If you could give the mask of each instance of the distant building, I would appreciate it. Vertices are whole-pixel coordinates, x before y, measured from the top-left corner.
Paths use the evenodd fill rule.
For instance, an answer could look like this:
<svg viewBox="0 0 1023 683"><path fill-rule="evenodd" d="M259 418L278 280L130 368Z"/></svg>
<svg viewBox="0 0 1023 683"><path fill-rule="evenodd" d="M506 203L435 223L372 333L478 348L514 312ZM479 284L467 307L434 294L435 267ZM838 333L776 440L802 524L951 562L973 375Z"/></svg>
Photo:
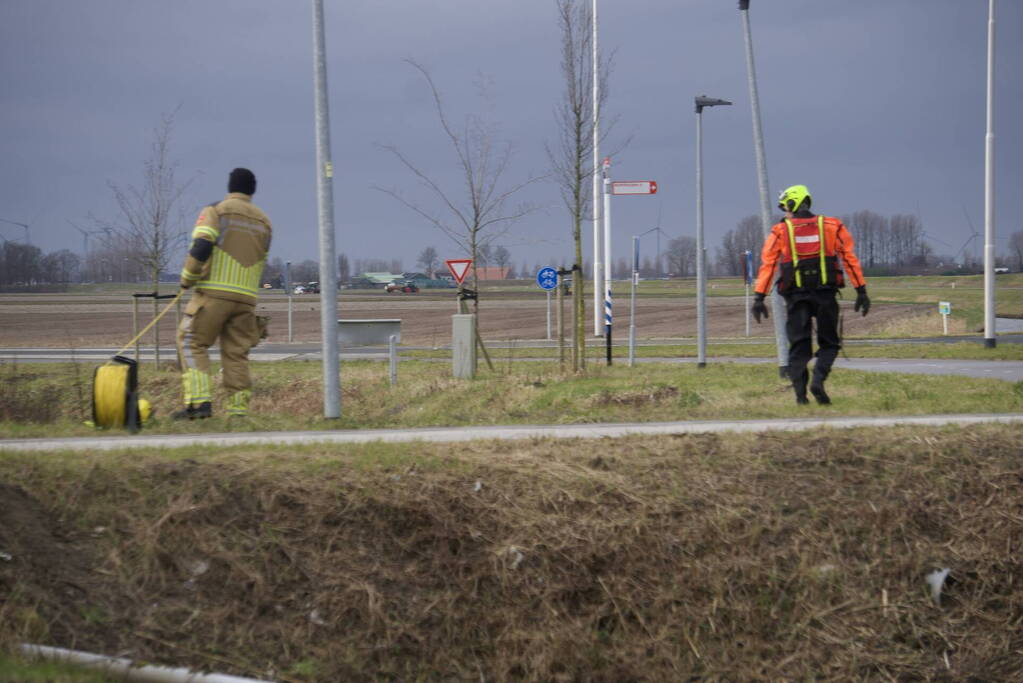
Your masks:
<svg viewBox="0 0 1023 683"><path fill-rule="evenodd" d="M504 280L508 278L508 275L511 269L509 266L486 266L486 267L477 267L477 276L480 281L491 280Z"/></svg>

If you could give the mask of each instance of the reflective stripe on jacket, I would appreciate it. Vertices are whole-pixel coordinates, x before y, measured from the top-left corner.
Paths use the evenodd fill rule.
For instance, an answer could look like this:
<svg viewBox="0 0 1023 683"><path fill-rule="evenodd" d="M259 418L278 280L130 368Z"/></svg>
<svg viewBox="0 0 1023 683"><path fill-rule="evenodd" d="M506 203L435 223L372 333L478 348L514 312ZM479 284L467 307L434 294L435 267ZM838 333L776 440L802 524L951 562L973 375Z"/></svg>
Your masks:
<svg viewBox="0 0 1023 683"><path fill-rule="evenodd" d="M787 293L793 289L825 287L834 288L844 286L837 267L839 258L853 287L860 287L866 283L854 247L854 239L839 218L822 216L793 217L774 226L763 247L760 267L754 291L766 295L774 284L777 271L781 270L783 275L779 287L779 293ZM822 237L824 250L820 249Z"/></svg>
<svg viewBox="0 0 1023 683"><path fill-rule="evenodd" d="M193 245L181 274L182 280L193 282L195 287L214 297L253 303L258 296L260 281L272 238L272 228L266 215L252 203L250 196L240 193L230 193L222 202L203 208L192 234ZM201 260L195 255L204 256L204 250L196 247L200 239L212 243L212 250L206 245L207 258Z"/></svg>

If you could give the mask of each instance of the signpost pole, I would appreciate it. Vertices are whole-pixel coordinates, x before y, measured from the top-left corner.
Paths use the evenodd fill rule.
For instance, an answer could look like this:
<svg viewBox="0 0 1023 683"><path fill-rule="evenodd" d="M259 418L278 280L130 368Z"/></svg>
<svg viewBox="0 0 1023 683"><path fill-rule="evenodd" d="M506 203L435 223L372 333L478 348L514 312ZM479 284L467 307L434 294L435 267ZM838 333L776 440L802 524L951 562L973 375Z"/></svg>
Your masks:
<svg viewBox="0 0 1023 683"><path fill-rule="evenodd" d="M748 250L745 253L744 267L745 271L745 298L744 302L745 316L745 336L749 337L751 333L751 319L750 301L750 289L752 278L752 252Z"/></svg>
<svg viewBox="0 0 1023 683"><path fill-rule="evenodd" d="M290 270L291 262L288 260L285 264L284 285L288 301L288 343L293 342L293 290L291 280Z"/></svg>
<svg viewBox="0 0 1023 683"><path fill-rule="evenodd" d="M603 187L604 191L604 308L606 352L606 361L608 366L612 366L612 302L611 279L611 221L610 210L611 192L609 172L610 158L605 158L603 167L604 177Z"/></svg>
<svg viewBox="0 0 1023 683"><path fill-rule="evenodd" d="M551 290L559 287L562 271L549 266L541 267L537 272L536 277L537 285L546 292L547 305L546 316L546 337L548 341L552 339L551 316Z"/></svg>
<svg viewBox="0 0 1023 683"><path fill-rule="evenodd" d="M697 302L697 368L704 368L706 364L706 299L704 229L702 163L702 107L697 104L696 111L697 130L696 141L697 171L696 176L696 204L697 212L696 229L697 241L696 250Z"/></svg>
<svg viewBox="0 0 1023 683"><path fill-rule="evenodd" d="M551 313L551 295L550 290L546 290L546 338L549 342L552 338Z"/></svg>
<svg viewBox="0 0 1023 683"><path fill-rule="evenodd" d="M635 337L636 327L635 323L636 303L636 293L639 277L639 236L633 236L633 259L632 280L630 310L629 349L629 367L635 366Z"/></svg>

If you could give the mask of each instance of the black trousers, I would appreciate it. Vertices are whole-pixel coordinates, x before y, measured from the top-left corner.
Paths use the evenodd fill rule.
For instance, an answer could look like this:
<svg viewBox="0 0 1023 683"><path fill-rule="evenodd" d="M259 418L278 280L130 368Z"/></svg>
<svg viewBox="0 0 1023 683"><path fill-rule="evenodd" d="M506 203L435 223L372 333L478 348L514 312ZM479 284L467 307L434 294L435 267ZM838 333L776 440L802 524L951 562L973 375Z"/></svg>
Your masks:
<svg viewBox="0 0 1023 683"><path fill-rule="evenodd" d="M807 364L812 356L812 321L816 318L818 350L814 373L823 379L827 377L841 347L841 341L838 330L839 316L839 309L835 289L820 289L807 292L794 293L784 297L787 305L787 317L786 330L789 343L789 375L796 382L805 377Z"/></svg>

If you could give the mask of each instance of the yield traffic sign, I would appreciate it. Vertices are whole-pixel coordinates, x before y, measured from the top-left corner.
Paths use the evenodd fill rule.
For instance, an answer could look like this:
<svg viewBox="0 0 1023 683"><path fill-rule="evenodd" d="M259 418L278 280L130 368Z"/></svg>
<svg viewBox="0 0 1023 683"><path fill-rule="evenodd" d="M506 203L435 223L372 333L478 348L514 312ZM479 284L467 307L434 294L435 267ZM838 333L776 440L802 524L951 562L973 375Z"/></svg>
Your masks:
<svg viewBox="0 0 1023 683"><path fill-rule="evenodd" d="M445 263L455 280L457 284L461 285L465 278L472 263L472 259L452 259L450 260L446 260Z"/></svg>

